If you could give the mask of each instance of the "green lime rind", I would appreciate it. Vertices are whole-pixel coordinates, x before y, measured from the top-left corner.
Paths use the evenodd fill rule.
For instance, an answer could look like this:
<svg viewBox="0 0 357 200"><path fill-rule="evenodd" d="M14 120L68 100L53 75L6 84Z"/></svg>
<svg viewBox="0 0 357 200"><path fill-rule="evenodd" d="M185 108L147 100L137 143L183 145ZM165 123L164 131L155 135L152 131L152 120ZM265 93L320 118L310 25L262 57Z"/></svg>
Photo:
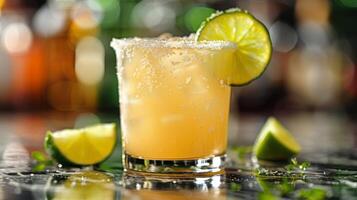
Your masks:
<svg viewBox="0 0 357 200"><path fill-rule="evenodd" d="M301 148L300 146L294 138L285 127L283 127L274 117L270 117L265 124L262 129L257 139L253 148L253 152L255 156L259 159L263 160L276 161L282 161L287 160L296 155L300 152Z"/></svg>
<svg viewBox="0 0 357 200"><path fill-rule="evenodd" d="M48 131L45 137L44 146L47 153L49 155L56 161L60 164L61 164L65 167L76 167L83 166L98 165L104 162L108 159L109 159L115 148L117 144L117 134L115 134L114 143L111 150L109 154L101 160L95 163L91 164L85 164L77 162L65 156L65 153L64 153L56 146L53 137L54 132ZM114 125L113 128L115 131L115 133L117 133L116 129L116 125L117 124L113 123L110 125ZM85 129L92 128L90 127L95 127L96 125L87 127L83 128Z"/></svg>
<svg viewBox="0 0 357 200"><path fill-rule="evenodd" d="M45 149L48 155L50 155L52 159L53 159L60 164L67 167L76 167L81 166L77 164L73 162L72 162L63 155L60 151L54 144L52 133L53 132L49 131L46 134L44 144Z"/></svg>
<svg viewBox="0 0 357 200"><path fill-rule="evenodd" d="M237 44L236 58L237 62L237 66L223 66L220 70L227 71L222 73L226 75L225 82L232 86L241 86L249 84L260 77L265 71L271 60L272 54L272 45L269 32L263 24L247 11L237 8L233 8L225 11L217 11L204 21L196 34L196 41L209 40L215 40L230 41ZM243 24L230 24L227 22L227 18L238 18L241 17L239 22ZM213 26L207 28L211 22L218 24ZM227 17L221 19L226 19L225 21L218 19L221 17ZM210 31L204 32L206 28ZM262 46L262 48L257 48L257 46ZM247 27L249 23L251 26ZM230 67L234 69L227 69ZM213 33L211 32L216 32L217 34ZM216 20L216 22L212 21Z"/></svg>
<svg viewBox="0 0 357 200"><path fill-rule="evenodd" d="M286 151L286 147L282 145L281 145L280 141L275 138L272 134L268 134L264 137L267 138L259 144L263 146L254 150L255 154L258 159L267 160L277 161L286 160L296 155L297 153L298 152L290 151Z"/></svg>
<svg viewBox="0 0 357 200"><path fill-rule="evenodd" d="M215 18L224 14L238 12L243 12L247 13L249 12L245 10L241 10L240 8L231 8L224 11L217 10L216 12L211 14L208 18L201 23L201 25L196 32L195 37L195 41L199 41L199 38L203 29L205 28L207 24Z"/></svg>

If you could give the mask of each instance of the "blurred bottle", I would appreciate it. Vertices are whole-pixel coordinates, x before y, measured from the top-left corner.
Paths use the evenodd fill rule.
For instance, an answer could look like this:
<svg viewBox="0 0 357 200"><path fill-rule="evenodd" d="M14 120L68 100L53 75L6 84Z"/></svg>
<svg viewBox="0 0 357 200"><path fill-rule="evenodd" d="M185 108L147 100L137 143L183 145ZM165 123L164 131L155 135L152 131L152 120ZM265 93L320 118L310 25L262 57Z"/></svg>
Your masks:
<svg viewBox="0 0 357 200"><path fill-rule="evenodd" d="M286 79L291 102L292 103L303 108L310 108L325 109L336 108L341 105L341 98L343 78L343 71L346 62L343 55L336 46L334 35L329 22L330 4L328 0L319 0L312 2L307 0L297 1L296 8L296 13L298 24L298 28L299 36L302 42L299 48L293 52L289 60Z"/></svg>
<svg viewBox="0 0 357 200"><path fill-rule="evenodd" d="M32 4L27 4L23 1L5 1L2 8L0 22L2 27L1 32L1 55L5 61L1 64L1 68L5 70L0 75L3 85L0 89L0 99L1 97L4 108L40 108L44 107L44 96L46 80L45 73L45 69L43 61L43 49L42 42L33 33L30 27L29 19L36 6L42 3L40 2Z"/></svg>
<svg viewBox="0 0 357 200"><path fill-rule="evenodd" d="M290 60L287 77L288 88L291 96L291 102L299 106L318 108L331 108L338 107L341 103L341 97L343 78L343 73L344 63L342 55L333 47L319 47L323 50L315 50L308 48L302 48L294 52Z"/></svg>
<svg viewBox="0 0 357 200"><path fill-rule="evenodd" d="M57 110L64 111L76 111L95 110L97 105L97 96L98 88L97 86L101 79L95 76L103 74L103 64L100 59L104 56L101 49L101 44L94 42L94 44L84 44L97 39L93 36L93 40L83 40L83 38L96 35L98 31L98 22L93 9L88 3L90 1L50 1L38 11L38 30L42 30L42 36L46 44L46 65L48 68L48 76L47 99L51 107ZM44 28L53 23L57 25L51 28L54 29L49 31ZM99 48L99 52L94 50L92 48ZM97 60L98 54L100 58Z"/></svg>
<svg viewBox="0 0 357 200"><path fill-rule="evenodd" d="M46 99L50 107L51 107L57 110L66 111L73 110L77 97L79 94L76 84L76 78L74 72L74 66L75 48L74 44L70 42L69 31L69 18L70 4L61 4L60 1L50 1L40 8L35 14L34 21L36 33L41 37L44 42L45 54L45 61L48 72L46 77L48 78L46 92Z"/></svg>

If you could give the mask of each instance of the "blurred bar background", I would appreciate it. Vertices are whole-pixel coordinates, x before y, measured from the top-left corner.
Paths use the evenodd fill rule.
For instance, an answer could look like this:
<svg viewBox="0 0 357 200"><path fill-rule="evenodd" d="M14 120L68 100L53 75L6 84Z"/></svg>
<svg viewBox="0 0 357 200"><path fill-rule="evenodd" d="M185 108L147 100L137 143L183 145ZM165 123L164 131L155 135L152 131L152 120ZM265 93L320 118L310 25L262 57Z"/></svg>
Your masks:
<svg viewBox="0 0 357 200"><path fill-rule="evenodd" d="M266 1L254 0L248 1L218 0L34 0L0 0L0 113L17 112L48 112L55 111L67 113L119 113L119 109L114 51L108 46L112 37L152 37L168 32L178 36L188 35L196 31L202 21L217 9L222 10L236 6L248 10L265 23L269 30L273 41L274 51L270 65L265 74L257 81L242 88L235 88L232 110L242 113L256 113L264 115L275 113L286 113L298 111L311 112L319 111L331 113L354 120L357 116L357 21L357 0L276 0ZM91 119L95 120L95 116L88 115Z"/></svg>

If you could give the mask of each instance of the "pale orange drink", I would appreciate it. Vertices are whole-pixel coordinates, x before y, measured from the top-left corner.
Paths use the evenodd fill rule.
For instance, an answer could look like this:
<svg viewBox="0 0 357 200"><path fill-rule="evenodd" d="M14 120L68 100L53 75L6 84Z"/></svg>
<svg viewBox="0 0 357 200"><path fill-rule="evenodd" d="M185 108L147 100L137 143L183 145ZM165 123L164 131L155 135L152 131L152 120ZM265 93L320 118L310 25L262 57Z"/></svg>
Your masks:
<svg viewBox="0 0 357 200"><path fill-rule="evenodd" d="M220 41L196 42L188 38L172 39L131 39L113 40L112 45L116 51L120 102L121 122L125 169L150 172L180 172L185 173L189 171L198 172L207 172L219 170L225 155L227 144L227 132L231 88L215 75L212 70L220 66L231 65L234 60L234 52L236 47L233 43Z"/></svg>

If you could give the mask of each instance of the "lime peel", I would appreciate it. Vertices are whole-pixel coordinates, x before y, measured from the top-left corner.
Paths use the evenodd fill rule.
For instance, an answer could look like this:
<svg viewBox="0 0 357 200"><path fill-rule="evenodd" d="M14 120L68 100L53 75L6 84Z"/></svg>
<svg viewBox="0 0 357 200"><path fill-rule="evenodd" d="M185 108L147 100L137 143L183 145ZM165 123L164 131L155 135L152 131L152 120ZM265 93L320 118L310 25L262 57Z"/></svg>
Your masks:
<svg viewBox="0 0 357 200"><path fill-rule="evenodd" d="M198 30L195 37L195 41L215 40L228 41L233 42L238 46L235 55L236 63L231 66L220 66L220 68L216 69L217 73L221 79L226 81L227 84L238 86L248 84L262 75L270 61L272 52L272 45L269 33L265 26L251 14L244 10L237 8L233 8L225 11L218 11L210 16L207 20L203 22L201 26Z"/></svg>
<svg viewBox="0 0 357 200"><path fill-rule="evenodd" d="M113 122L112 124L101 124L87 127L80 129L67 129L55 132L48 131L45 138L45 148L48 154L58 162L66 166L86 165L90 165L98 163L104 161L111 153L114 149L116 142L116 126Z"/></svg>
<svg viewBox="0 0 357 200"><path fill-rule="evenodd" d="M255 143L253 150L254 153L258 159L269 160L286 160L294 156L300 152L301 148L300 146L294 138L289 132L278 120L273 117L270 117L265 124L262 129Z"/></svg>

